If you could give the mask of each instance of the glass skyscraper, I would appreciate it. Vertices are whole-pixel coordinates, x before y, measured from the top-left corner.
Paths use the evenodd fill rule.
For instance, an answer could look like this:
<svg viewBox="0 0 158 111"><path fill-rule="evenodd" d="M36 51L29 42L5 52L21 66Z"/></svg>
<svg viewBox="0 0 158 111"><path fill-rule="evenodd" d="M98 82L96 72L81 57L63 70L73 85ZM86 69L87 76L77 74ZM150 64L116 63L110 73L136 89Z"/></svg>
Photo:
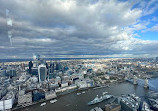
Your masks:
<svg viewBox="0 0 158 111"><path fill-rule="evenodd" d="M46 79L47 74L47 70L46 65L42 64L38 66L38 72L39 78L39 82L45 81Z"/></svg>

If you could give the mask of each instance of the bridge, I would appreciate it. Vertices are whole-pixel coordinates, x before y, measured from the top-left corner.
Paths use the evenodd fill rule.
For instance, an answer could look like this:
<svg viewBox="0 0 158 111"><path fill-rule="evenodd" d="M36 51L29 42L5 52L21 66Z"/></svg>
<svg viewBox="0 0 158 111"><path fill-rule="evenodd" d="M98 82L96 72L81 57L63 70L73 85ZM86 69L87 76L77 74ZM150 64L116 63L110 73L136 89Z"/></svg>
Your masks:
<svg viewBox="0 0 158 111"><path fill-rule="evenodd" d="M125 80L127 80L127 81L133 84L134 84L133 81L134 83L134 79L137 79L135 80L137 84L144 87L145 85L145 80L143 79L138 78L130 79L129 78ZM148 85L149 89L156 91L158 91L158 88L157 87L150 83L150 81L148 81Z"/></svg>

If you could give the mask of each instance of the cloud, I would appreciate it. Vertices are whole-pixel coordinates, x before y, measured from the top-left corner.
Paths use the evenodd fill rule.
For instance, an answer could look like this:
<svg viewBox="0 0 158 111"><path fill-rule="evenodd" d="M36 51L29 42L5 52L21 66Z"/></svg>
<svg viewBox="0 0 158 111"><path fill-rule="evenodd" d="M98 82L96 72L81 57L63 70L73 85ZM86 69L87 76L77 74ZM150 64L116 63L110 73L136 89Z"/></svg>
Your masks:
<svg viewBox="0 0 158 111"><path fill-rule="evenodd" d="M143 30L143 32L149 32L147 31L154 32L158 32L158 24L155 25L150 28L146 28L148 29Z"/></svg>
<svg viewBox="0 0 158 111"><path fill-rule="evenodd" d="M158 21L158 18L154 16L152 19L152 21Z"/></svg>
<svg viewBox="0 0 158 111"><path fill-rule="evenodd" d="M143 8L144 12L143 10L143 16L146 16L151 14L155 12L158 8L158 1L156 0L150 0L150 1L145 3Z"/></svg>
<svg viewBox="0 0 158 111"><path fill-rule="evenodd" d="M146 7L134 7L134 5L143 3L139 1L137 2L128 1L106 0L99 0L91 2L88 0L46 0L48 1L36 0L31 1L29 0L24 1L18 0L1 0L0 7L0 23L3 27L0 28L0 40L3 41L0 46L1 55L17 56L18 55L21 57L30 57L32 53L36 52L42 55L48 56L61 55L106 55L127 54L127 55L151 53L150 48L155 47L151 44L157 45L157 42L153 41L145 41L140 39L136 39L135 36L140 36L134 31L142 30L146 30L148 25L151 21L142 21L140 18L152 10L151 5L156 1L144 3ZM10 16L13 21L12 24L12 28L7 27L7 24L5 12L6 8L10 10ZM6 31L11 30L13 34L12 41L13 39L13 46L9 46L9 40ZM154 48L152 53L157 53Z"/></svg>

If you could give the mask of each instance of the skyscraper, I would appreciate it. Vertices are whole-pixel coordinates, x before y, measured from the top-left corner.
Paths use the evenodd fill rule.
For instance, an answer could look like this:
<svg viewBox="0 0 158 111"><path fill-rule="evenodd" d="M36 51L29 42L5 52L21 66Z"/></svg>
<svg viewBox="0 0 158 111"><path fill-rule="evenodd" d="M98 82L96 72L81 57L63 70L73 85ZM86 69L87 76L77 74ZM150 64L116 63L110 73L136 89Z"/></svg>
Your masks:
<svg viewBox="0 0 158 111"><path fill-rule="evenodd" d="M40 56L41 55L35 54L34 54L33 57L33 67L38 67L39 65L40 63L41 65Z"/></svg>
<svg viewBox="0 0 158 111"><path fill-rule="evenodd" d="M61 63L56 63L55 70L62 70L62 66Z"/></svg>
<svg viewBox="0 0 158 111"><path fill-rule="evenodd" d="M54 71L54 63L50 63L50 73L53 73Z"/></svg>
<svg viewBox="0 0 158 111"><path fill-rule="evenodd" d="M31 60L29 63L29 74L33 73L32 72L32 70L33 64Z"/></svg>
<svg viewBox="0 0 158 111"><path fill-rule="evenodd" d="M47 76L47 70L46 65L42 64L38 66L38 72L39 82L45 81Z"/></svg>
<svg viewBox="0 0 158 111"><path fill-rule="evenodd" d="M49 68L49 73L48 73L49 75L49 79L56 78L56 74L55 65L53 62L51 62Z"/></svg>

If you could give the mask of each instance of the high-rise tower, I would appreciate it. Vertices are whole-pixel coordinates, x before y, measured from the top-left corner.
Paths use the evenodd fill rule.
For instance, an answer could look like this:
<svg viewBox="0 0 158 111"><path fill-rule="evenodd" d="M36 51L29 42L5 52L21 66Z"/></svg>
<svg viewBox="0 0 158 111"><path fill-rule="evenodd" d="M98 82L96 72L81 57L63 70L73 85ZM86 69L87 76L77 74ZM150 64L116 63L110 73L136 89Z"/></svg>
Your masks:
<svg viewBox="0 0 158 111"><path fill-rule="evenodd" d="M46 65L42 64L38 66L38 72L39 82L45 81L47 76L47 70Z"/></svg>

